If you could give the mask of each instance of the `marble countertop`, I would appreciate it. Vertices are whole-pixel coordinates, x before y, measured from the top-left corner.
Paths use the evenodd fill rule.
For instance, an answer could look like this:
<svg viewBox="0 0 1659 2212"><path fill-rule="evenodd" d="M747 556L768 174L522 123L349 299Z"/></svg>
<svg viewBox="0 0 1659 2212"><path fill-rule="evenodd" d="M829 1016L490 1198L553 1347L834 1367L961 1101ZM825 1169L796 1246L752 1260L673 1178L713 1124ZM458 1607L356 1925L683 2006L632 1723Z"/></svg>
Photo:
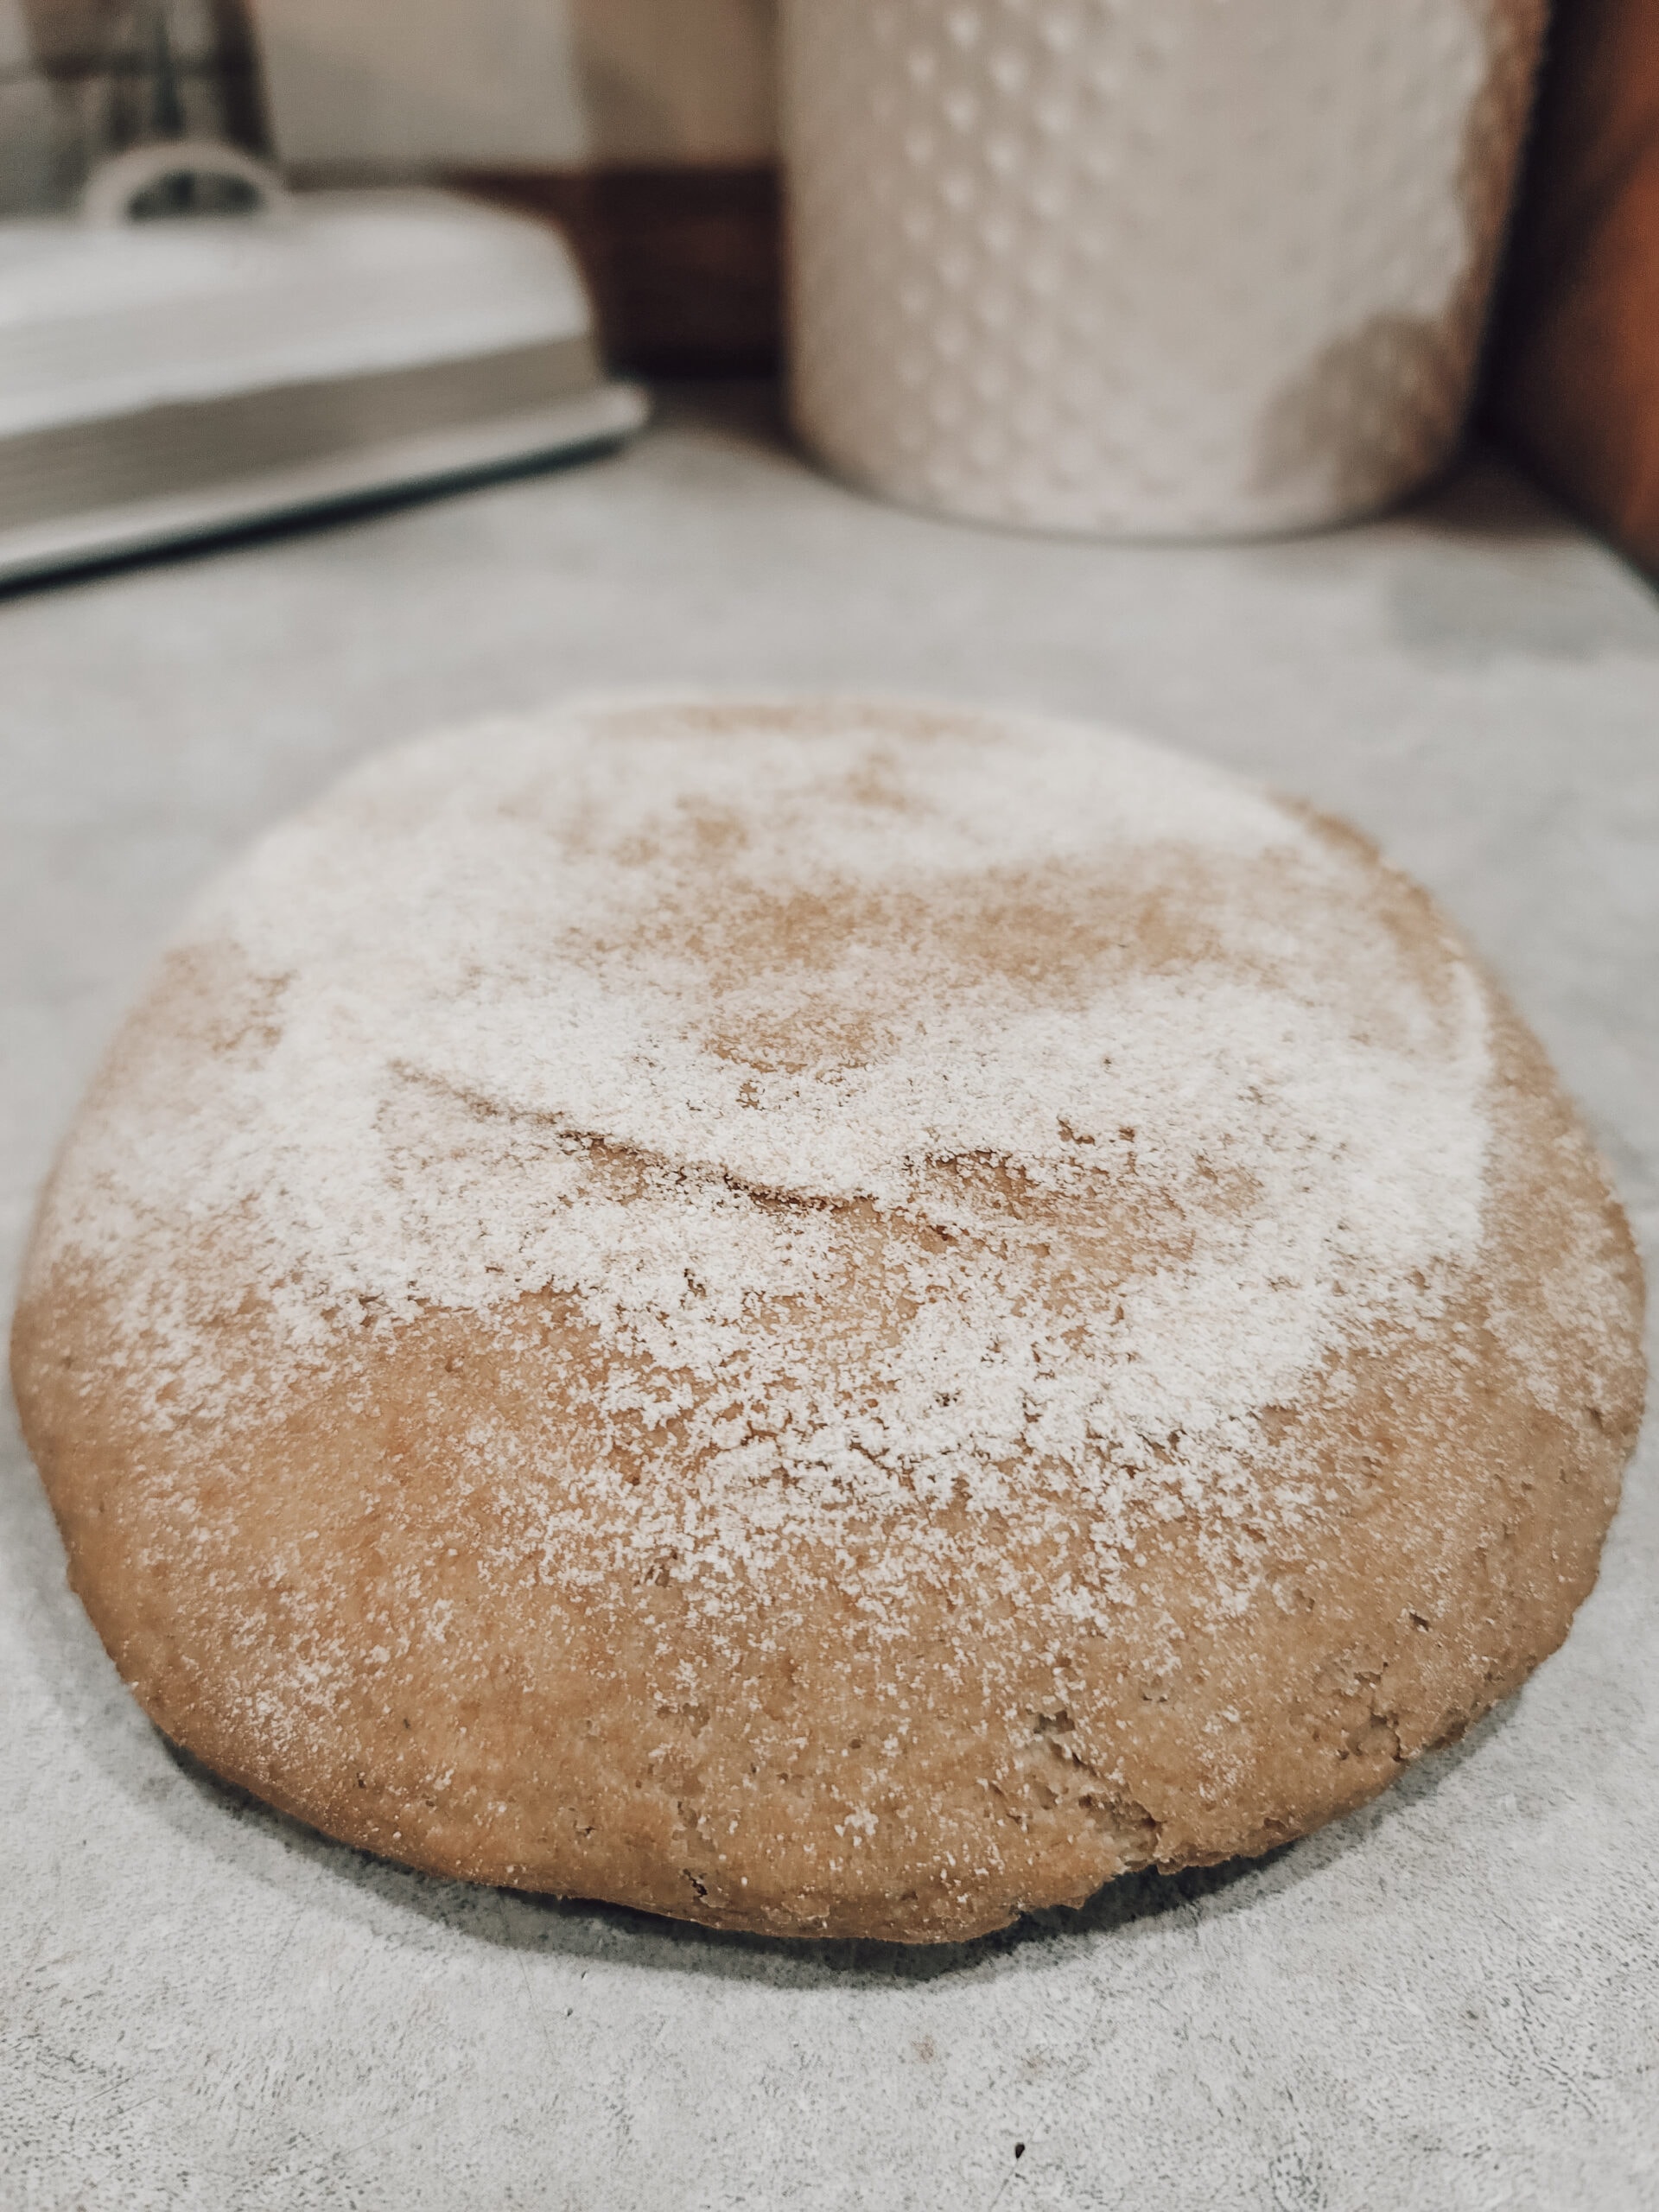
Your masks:
<svg viewBox="0 0 1659 2212"><path fill-rule="evenodd" d="M236 1797L175 1759L125 1695L65 1583L57 1536L10 1420L0 1487L0 2203L35 2212L692 2212L692 2208L1312 2212L1649 2206L1659 2201L1659 1493L1652 1433L1633 1467L1599 1585L1563 1651L1456 1749L1427 1758L1375 1807L1258 1866L1118 1885L1076 1920L930 1953L724 1938L623 1912L451 1887L358 1857ZM4 959L0 1243L9 1282L37 1185L86 1076L164 931L207 870L368 749L427 728L570 689L670 682L865 686L1019 703L1116 721L1249 772L1351 818L1438 892L1497 968L1590 1114L1652 1264L1659 1239L1659 600L1495 462L1478 461L1410 513L1351 532L1251 547L1123 548L987 532L887 510L815 476L784 448L759 391L681 397L628 453L563 472L0 601L0 958Z"/></svg>

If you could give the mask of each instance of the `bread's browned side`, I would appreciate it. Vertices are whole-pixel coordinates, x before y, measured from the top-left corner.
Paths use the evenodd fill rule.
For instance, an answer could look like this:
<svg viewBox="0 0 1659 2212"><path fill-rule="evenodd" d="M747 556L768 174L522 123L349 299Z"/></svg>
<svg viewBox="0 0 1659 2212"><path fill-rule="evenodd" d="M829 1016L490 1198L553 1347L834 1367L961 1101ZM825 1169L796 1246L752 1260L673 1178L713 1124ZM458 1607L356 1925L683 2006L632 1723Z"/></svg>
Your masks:
<svg viewBox="0 0 1659 2212"><path fill-rule="evenodd" d="M1458 1734L1558 1645L1591 1585L1641 1410L1640 1276L1624 1218L1538 1047L1499 1006L1488 1245L1432 1330L1351 1350L1268 1421L1287 1461L1318 1470L1297 1510L1229 1529L1229 1580L1252 1568L1242 1611L1217 1611L1215 1529L1188 1518L1142 1522L1123 1602L1080 1623L1058 1599L1092 1573L1089 1498L1071 1492L1043 1534L938 1508L897 1630L861 1603L868 1580L906 1548L906 1517L849 1516L821 1541L714 1594L682 1560L630 1543L626 1495L635 1482L697 1484L661 1440L575 1479L598 1350L566 1301L532 1297L495 1319L445 1312L360 1333L283 1397L257 1390L268 1319L254 1302L223 1322L225 1366L253 1373L252 1416L165 1427L112 1354L119 1284L67 1262L30 1263L13 1334L13 1374L25 1428L65 1537L71 1578L123 1675L159 1726L215 1770L337 1838L442 1875L615 1901L724 1928L931 1942L995 1929L1025 1909L1077 1901L1130 1867L1177 1867L1264 1850L1366 1802L1425 1748ZM858 1270L891 1225L855 1206L836 1217ZM1029 1225L1055 1196L1014 1192Z"/></svg>

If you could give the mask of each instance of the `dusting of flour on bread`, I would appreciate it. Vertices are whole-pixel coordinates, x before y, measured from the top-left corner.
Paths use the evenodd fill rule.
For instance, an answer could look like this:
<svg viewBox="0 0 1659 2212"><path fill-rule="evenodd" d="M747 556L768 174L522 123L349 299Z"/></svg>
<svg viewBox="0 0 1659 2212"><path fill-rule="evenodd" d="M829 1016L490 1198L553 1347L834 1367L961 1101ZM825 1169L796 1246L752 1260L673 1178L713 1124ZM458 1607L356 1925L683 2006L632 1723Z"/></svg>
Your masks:
<svg viewBox="0 0 1659 2212"><path fill-rule="evenodd" d="M699 1455L701 1552L760 1559L782 1529L853 1499L1005 1510L1040 1470L1094 1499L1102 1544L1124 1541L1124 1501L1138 1491L1166 1515L1240 1516L1262 1453L1262 1418L1372 1330L1425 1324L1479 1244L1488 1065L1482 990L1458 957L1433 975L1375 930L1355 855L1259 791L1129 739L1046 721L777 704L597 704L464 731L377 759L266 841L207 895L178 950L236 966L246 1029L105 1125L58 1205L65 1246L150 1252L130 1291L169 1405L236 1407L199 1288L181 1304L164 1255L181 1231L200 1243L232 1224L236 1264L207 1304L264 1299L297 1374L345 1332L435 1309L504 1313L531 1294L565 1296L614 1363L590 1414ZM886 1224L861 1325L822 1311L837 1212ZM1131 1244L1108 1305L1066 1287L1117 1235ZM1072 1202L1033 1235L1010 1198L1019 1190ZM1294 913L1319 909L1330 965L1313 972ZM627 1503L643 1529L653 1515L648 1482Z"/></svg>
<svg viewBox="0 0 1659 2212"><path fill-rule="evenodd" d="M1560 1640L1590 1586L1642 1405L1640 1267L1604 1170L1544 1057L1430 899L1344 828L1127 736L1022 716L875 702L639 700L582 702L446 736L376 759L257 846L206 893L115 1044L42 1200L13 1332L17 1402L90 1616L148 1713L210 1767L332 1834L440 1874L629 1904L738 1929L932 1941L984 1931L1124 1873L1263 1851L1360 1803L1511 1690Z"/></svg>

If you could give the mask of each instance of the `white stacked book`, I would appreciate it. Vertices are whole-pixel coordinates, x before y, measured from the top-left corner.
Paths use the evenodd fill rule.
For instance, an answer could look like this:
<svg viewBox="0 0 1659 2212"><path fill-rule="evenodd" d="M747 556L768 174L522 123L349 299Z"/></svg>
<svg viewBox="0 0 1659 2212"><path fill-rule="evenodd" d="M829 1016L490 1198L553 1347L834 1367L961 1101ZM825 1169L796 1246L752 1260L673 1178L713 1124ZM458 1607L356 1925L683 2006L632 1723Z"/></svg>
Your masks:
<svg viewBox="0 0 1659 2212"><path fill-rule="evenodd" d="M171 144L139 148L95 173L77 216L0 224L0 580L13 579L608 443L639 427L647 409L640 389L603 376L582 282L563 241L544 226L428 189L289 195L271 172L227 148ZM247 214L135 219L135 210L169 179L199 174L237 181L254 206Z"/></svg>

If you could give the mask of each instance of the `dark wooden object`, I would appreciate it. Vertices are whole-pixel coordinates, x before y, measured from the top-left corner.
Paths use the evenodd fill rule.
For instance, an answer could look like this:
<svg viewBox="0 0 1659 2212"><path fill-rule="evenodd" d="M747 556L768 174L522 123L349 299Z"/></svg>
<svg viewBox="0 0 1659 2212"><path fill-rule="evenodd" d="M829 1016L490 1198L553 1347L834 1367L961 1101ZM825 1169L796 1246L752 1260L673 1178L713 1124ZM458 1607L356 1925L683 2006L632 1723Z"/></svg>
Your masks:
<svg viewBox="0 0 1659 2212"><path fill-rule="evenodd" d="M1647 569L1659 572L1659 0L1558 0L1534 138L1491 356L1490 416L1502 436L1557 492Z"/></svg>
<svg viewBox="0 0 1659 2212"><path fill-rule="evenodd" d="M772 164L600 168L570 172L472 169L448 174L444 181L490 200L556 221L569 238L594 294L603 346L613 367L656 375L758 374L774 371L780 355L779 186Z"/></svg>

